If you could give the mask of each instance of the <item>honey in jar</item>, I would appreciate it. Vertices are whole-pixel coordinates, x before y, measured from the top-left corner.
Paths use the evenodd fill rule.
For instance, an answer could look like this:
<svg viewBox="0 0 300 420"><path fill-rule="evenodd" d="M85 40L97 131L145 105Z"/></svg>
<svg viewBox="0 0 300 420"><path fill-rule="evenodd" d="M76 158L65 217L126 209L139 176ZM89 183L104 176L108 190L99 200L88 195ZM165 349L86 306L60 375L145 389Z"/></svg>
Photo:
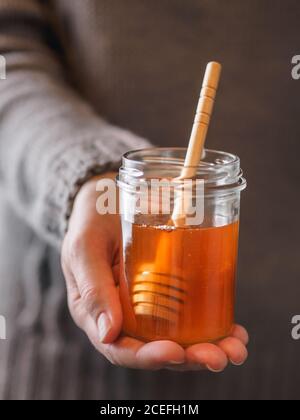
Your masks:
<svg viewBox="0 0 300 420"><path fill-rule="evenodd" d="M205 214L201 225L178 227L163 223L160 216L134 214L128 215L130 205L125 205L122 217L123 246L122 251L122 266L120 284L120 295L123 309L124 325L124 333L146 342L157 340L171 340L185 346L203 342L213 342L229 335L234 323L234 314L239 228L240 191L245 188L245 182L241 175L238 157L221 152L206 151L206 156L198 173L205 181ZM121 190L121 205L130 202L129 194L138 194L131 189L134 181L128 182L133 178L146 180L155 175L174 177L180 170L178 163L185 153L184 149L154 149L146 151L135 152L125 156L120 174L119 183ZM143 171L139 171L140 167L143 162ZM161 158L162 167L158 166ZM167 215L164 220L169 220Z"/></svg>

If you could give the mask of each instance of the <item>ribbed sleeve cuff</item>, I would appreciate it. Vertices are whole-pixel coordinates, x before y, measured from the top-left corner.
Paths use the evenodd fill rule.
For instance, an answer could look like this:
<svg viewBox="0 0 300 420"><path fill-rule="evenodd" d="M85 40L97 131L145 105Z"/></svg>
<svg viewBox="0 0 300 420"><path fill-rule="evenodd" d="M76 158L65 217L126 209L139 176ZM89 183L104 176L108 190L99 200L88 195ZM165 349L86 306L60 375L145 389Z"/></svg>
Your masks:
<svg viewBox="0 0 300 420"><path fill-rule="evenodd" d="M42 223L45 223L44 229L49 235L48 240L59 248L67 230L68 222L72 209L74 199L81 186L92 177L109 171L118 170L121 162L122 155L128 151L142 148L151 147L150 143L144 139L137 136L130 132L111 126L107 126L99 135L99 139L94 139L73 145L56 157L55 162L52 162L45 185L43 208L40 214L42 215Z"/></svg>

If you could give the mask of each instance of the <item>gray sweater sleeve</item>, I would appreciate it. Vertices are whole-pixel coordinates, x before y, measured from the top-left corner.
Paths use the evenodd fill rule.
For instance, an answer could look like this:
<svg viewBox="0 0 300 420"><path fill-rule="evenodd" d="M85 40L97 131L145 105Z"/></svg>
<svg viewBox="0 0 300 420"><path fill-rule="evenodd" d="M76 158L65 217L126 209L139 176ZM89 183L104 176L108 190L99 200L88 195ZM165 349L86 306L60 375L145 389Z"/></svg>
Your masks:
<svg viewBox="0 0 300 420"><path fill-rule="evenodd" d="M34 228L37 233L52 244L59 246L64 235L71 203L80 185L90 176L116 167L122 154L127 150L147 146L148 142L127 131L111 125L97 115L90 106L71 89L65 79L64 68L53 45L53 37L49 36L49 24L44 6L37 0L0 0L0 54L7 60L7 80L0 80L0 186L21 217ZM46 42L51 38L51 43Z"/></svg>

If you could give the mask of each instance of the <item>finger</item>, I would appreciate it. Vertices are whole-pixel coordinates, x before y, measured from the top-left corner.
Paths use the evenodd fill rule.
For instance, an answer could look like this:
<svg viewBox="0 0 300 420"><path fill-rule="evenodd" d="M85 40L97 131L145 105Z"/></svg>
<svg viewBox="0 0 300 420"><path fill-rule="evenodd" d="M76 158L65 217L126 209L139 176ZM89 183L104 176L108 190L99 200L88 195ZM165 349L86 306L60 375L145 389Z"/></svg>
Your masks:
<svg viewBox="0 0 300 420"><path fill-rule="evenodd" d="M183 348L175 342L169 341L157 341L155 342L147 343L138 350L137 357L139 363L142 367L142 369L148 369L154 366L155 368L160 369L166 366L171 366L178 367L185 363L185 352Z"/></svg>
<svg viewBox="0 0 300 420"><path fill-rule="evenodd" d="M119 285L120 277L120 266L121 265L117 264L112 267L112 270L114 281L117 286Z"/></svg>
<svg viewBox="0 0 300 420"><path fill-rule="evenodd" d="M185 352L183 348L177 344L169 341L159 341L145 344L144 342L125 336L120 338L111 344L103 344L99 342L94 324L90 319L86 318L86 323L84 329L88 335L90 340L98 351L104 355L112 364L123 367L135 369L152 370L157 370L162 369L167 366L178 366L185 362Z"/></svg>
<svg viewBox="0 0 300 420"><path fill-rule="evenodd" d="M235 325L233 329L231 335L231 336L236 338L239 339L246 347L249 343L249 335L245 328L239 325Z"/></svg>
<svg viewBox="0 0 300 420"><path fill-rule="evenodd" d="M186 354L187 362L200 365L202 368L206 368L214 372L222 372L226 368L228 363L228 359L226 355L222 349L217 346L213 344L210 344L197 344L190 347L186 349Z"/></svg>
<svg viewBox="0 0 300 420"><path fill-rule="evenodd" d="M73 265L73 275L75 279L81 299L81 303L85 311L90 315L98 330L99 340L104 343L111 343L119 336L122 326L122 313L118 290L115 283L111 267L107 254L107 250L97 243L95 246L88 246L79 253L77 258Z"/></svg>
<svg viewBox="0 0 300 420"><path fill-rule="evenodd" d="M233 337L229 337L219 342L218 345L221 348L233 365L238 366L240 366L244 364L248 357L248 352L244 344L238 339Z"/></svg>
<svg viewBox="0 0 300 420"><path fill-rule="evenodd" d="M163 368L168 365L177 366L184 363L185 359L185 353L183 348L174 342L168 341L160 341L148 343L146 344L129 337L122 337L116 342L108 346L104 346L104 352L108 351L110 356L116 365L135 369L158 370Z"/></svg>

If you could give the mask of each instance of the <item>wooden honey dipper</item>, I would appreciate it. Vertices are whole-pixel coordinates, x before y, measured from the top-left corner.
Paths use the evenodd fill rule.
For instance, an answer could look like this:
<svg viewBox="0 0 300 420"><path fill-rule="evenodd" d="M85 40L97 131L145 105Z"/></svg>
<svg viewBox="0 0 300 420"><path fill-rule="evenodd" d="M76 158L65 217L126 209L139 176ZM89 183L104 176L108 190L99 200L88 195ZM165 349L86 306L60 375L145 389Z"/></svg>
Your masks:
<svg viewBox="0 0 300 420"><path fill-rule="evenodd" d="M170 261L170 245L168 237L167 232L159 244L155 263L151 266L142 266L140 272L133 281L132 297L135 315L147 316L162 320L171 323L177 322L187 297L187 283L181 275L173 275L169 273L170 269L166 266L166 262ZM203 152L220 78L222 68L220 64L215 62L211 62L207 66L190 140L184 165L180 177L176 180L192 179L196 177L198 168L202 158ZM181 227L185 226L185 222L186 216L183 209L183 193L179 190L175 195L176 199L172 216L168 224L170 226Z"/></svg>

